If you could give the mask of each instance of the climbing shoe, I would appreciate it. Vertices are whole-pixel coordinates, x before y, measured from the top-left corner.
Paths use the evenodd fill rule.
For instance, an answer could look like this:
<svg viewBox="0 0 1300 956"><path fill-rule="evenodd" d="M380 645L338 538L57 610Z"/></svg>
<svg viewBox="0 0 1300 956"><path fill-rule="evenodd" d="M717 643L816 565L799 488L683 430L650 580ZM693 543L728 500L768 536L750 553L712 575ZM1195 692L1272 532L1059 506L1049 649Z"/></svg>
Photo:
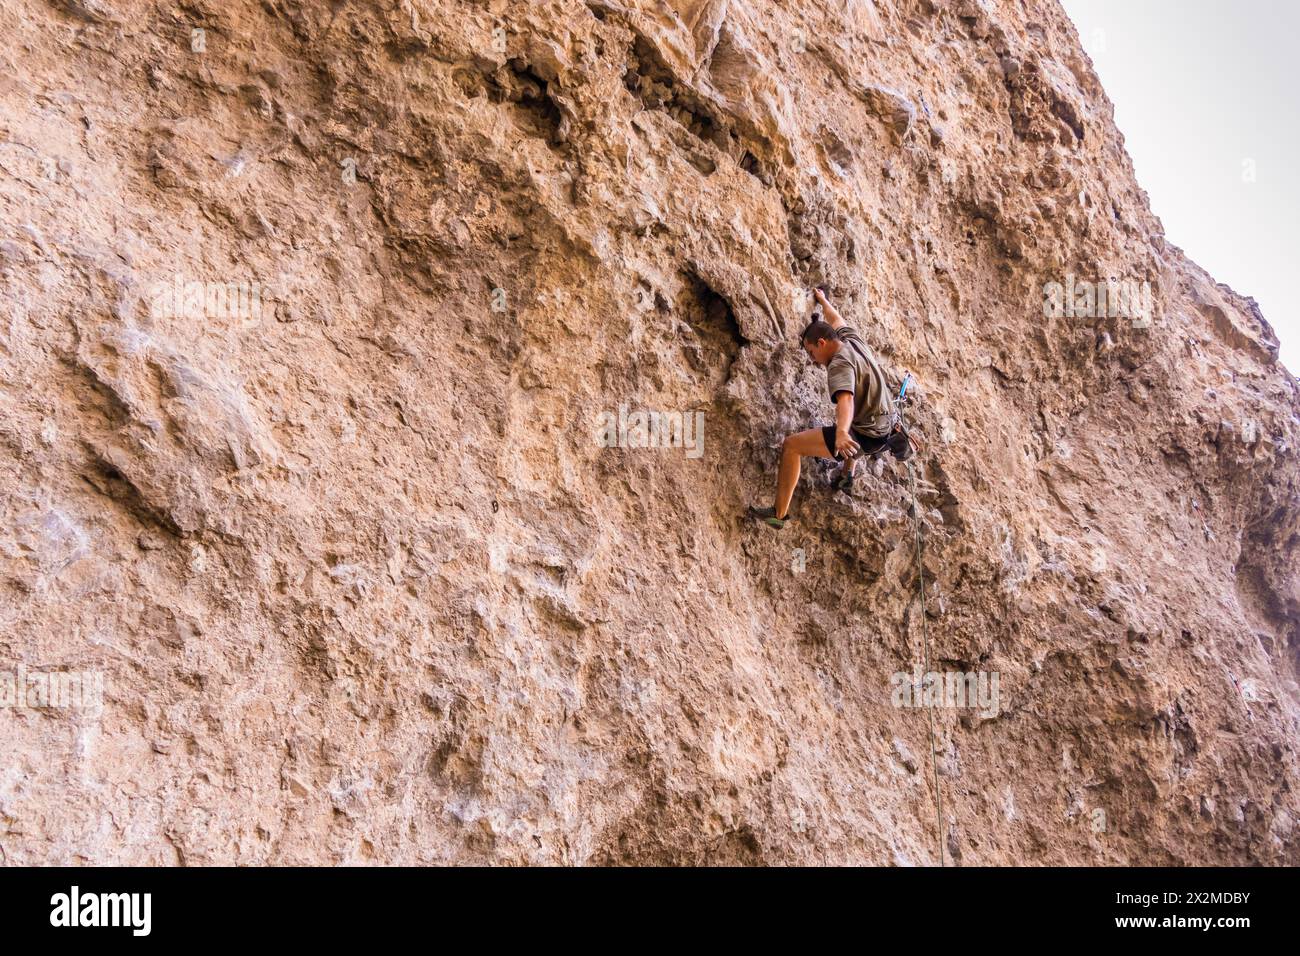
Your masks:
<svg viewBox="0 0 1300 956"><path fill-rule="evenodd" d="M787 514L786 518L777 518L775 508L768 506L750 506L747 514L751 517L762 521L773 528L779 529L783 528L785 524L793 520L791 516Z"/></svg>
<svg viewBox="0 0 1300 956"><path fill-rule="evenodd" d="M833 490L842 492L851 495L855 480L853 474L850 472L839 471L833 476L831 482L831 486Z"/></svg>

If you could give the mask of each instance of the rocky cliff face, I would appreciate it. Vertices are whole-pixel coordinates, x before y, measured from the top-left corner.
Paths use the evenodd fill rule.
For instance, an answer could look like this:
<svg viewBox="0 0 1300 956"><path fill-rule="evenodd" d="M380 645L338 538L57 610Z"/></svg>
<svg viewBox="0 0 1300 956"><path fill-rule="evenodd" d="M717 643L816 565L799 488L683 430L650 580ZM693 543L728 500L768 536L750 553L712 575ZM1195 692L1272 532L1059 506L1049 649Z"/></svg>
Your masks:
<svg viewBox="0 0 1300 956"><path fill-rule="evenodd" d="M7 670L0 842L6 863L940 863L1297 863L1298 391L1254 302L1215 282L1166 240L1134 176L1100 84L1066 16L1052 0L625 0L302 2L295 0L15 0L0 9L0 403L0 669ZM770 502L782 437L831 418L823 376L795 345L813 284L821 284L898 377L913 370L927 606L922 614L906 468L882 460L849 497L828 490L822 465L805 467L794 524L778 532L740 518L749 501ZM926 671L925 624L932 672L997 678L993 705L899 707L897 675ZM52 672L100 676L102 708L32 698ZM684 424L683 447L637 447L641 411Z"/></svg>

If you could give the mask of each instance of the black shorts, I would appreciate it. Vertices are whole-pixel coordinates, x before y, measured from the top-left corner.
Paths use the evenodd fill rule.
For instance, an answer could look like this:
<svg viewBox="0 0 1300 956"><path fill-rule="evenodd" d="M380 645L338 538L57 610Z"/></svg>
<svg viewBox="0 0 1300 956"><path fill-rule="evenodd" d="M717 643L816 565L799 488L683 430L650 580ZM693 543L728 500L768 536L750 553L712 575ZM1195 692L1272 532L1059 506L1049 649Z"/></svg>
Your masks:
<svg viewBox="0 0 1300 956"><path fill-rule="evenodd" d="M889 440L889 436L871 436L852 429L850 435L860 446L859 456L871 455L885 447ZM843 460L843 456L835 453L835 437L836 429L834 425L830 425L822 427L822 433L825 444L836 461Z"/></svg>

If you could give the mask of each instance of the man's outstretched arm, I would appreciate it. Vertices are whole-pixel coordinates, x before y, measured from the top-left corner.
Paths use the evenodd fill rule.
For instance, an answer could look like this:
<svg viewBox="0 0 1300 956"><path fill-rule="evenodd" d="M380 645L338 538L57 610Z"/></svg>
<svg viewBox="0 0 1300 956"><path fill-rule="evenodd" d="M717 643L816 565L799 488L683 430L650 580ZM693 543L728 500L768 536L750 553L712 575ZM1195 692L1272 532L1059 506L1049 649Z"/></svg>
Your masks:
<svg viewBox="0 0 1300 956"><path fill-rule="evenodd" d="M815 299L822 307L825 321L835 329L838 330L846 324L842 317L838 312L831 304L823 292L819 289L815 289L813 294Z"/></svg>

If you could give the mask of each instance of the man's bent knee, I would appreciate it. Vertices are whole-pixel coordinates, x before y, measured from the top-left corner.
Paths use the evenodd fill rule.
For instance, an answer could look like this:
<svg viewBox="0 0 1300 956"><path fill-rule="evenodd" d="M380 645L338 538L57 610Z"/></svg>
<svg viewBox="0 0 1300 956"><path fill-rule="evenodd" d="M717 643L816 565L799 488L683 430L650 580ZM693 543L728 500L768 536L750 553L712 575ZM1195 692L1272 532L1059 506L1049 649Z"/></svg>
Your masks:
<svg viewBox="0 0 1300 956"><path fill-rule="evenodd" d="M795 455L805 457L822 457L829 456L821 429L809 429L786 437L782 445L783 455Z"/></svg>

